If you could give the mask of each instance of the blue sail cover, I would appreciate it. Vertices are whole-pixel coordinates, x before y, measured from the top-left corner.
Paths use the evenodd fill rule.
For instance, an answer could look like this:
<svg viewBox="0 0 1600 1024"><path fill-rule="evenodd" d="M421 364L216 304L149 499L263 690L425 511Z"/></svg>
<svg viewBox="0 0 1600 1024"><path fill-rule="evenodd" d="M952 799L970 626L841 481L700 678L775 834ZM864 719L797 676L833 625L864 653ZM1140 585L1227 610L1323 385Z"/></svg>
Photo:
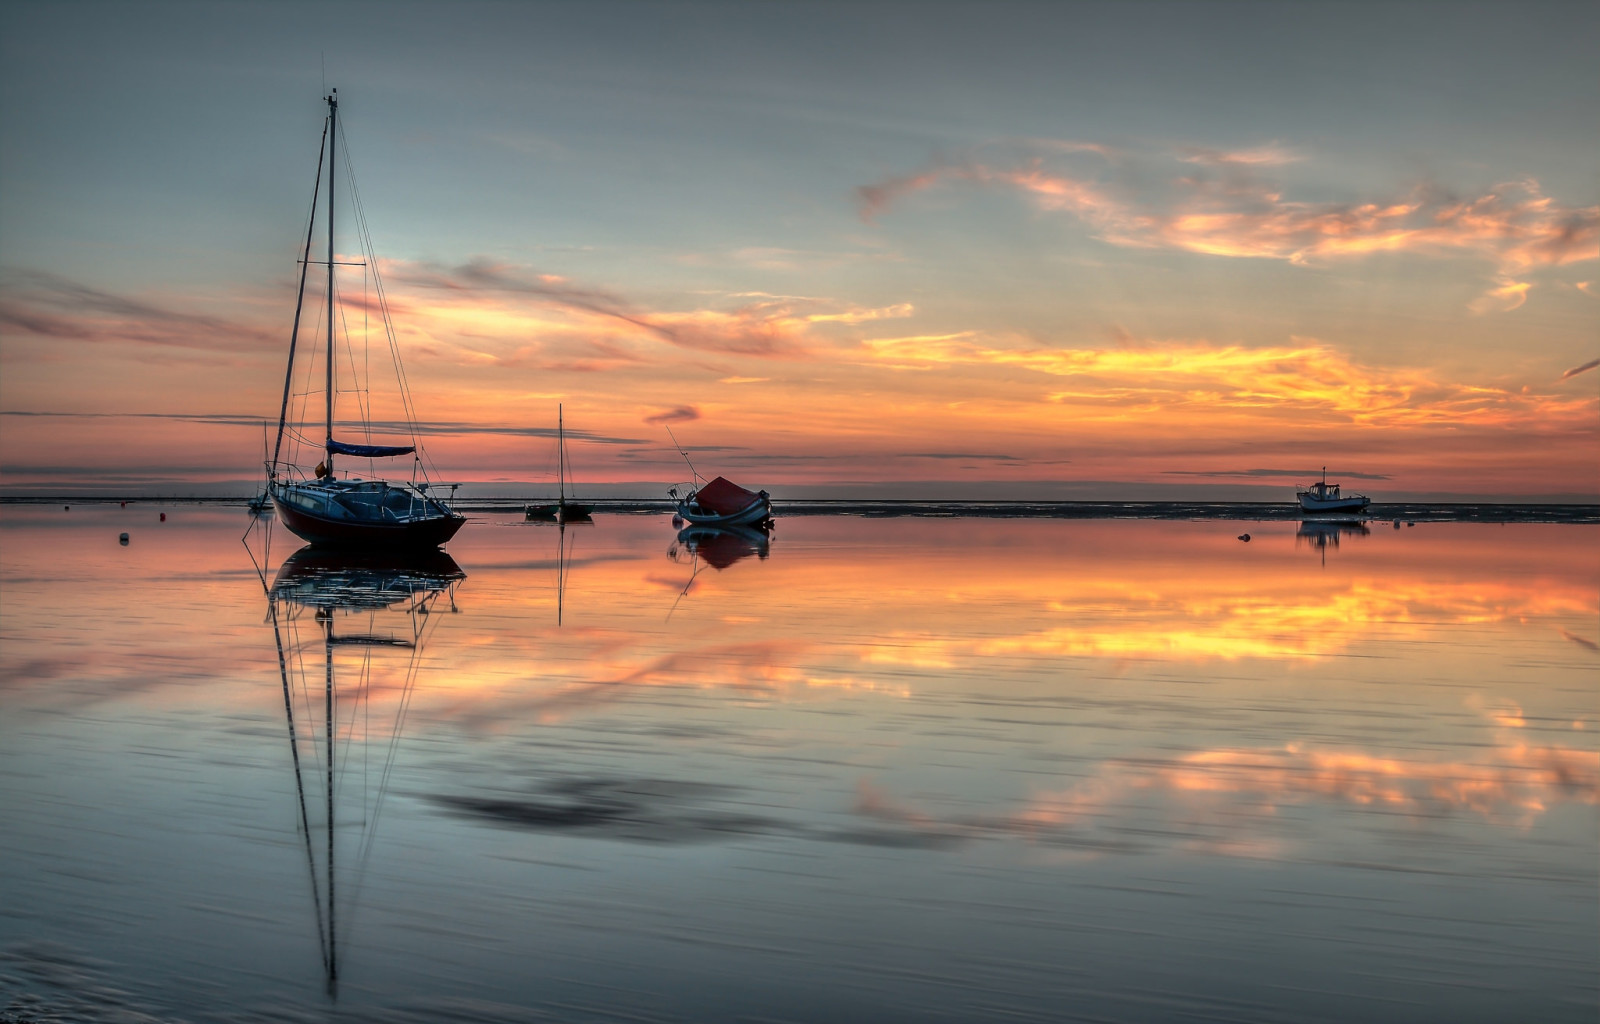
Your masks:
<svg viewBox="0 0 1600 1024"><path fill-rule="evenodd" d="M416 446L392 446L355 444L329 439L326 444L326 450L331 454L339 454L369 458L398 456L413 453Z"/></svg>

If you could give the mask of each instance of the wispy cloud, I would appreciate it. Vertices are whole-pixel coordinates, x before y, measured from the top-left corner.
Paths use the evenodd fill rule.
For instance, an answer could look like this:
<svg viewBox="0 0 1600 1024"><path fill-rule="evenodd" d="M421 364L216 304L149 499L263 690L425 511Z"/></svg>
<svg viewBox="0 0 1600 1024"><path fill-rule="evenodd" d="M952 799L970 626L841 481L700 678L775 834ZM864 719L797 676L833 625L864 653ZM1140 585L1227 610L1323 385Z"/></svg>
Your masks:
<svg viewBox="0 0 1600 1024"><path fill-rule="evenodd" d="M701 418L700 410L693 406L683 405L652 415L645 417L644 422L656 425L697 420Z"/></svg>
<svg viewBox="0 0 1600 1024"><path fill-rule="evenodd" d="M1580 365L1569 369L1563 372L1560 379L1566 380L1581 374L1600 367L1600 358L1596 358Z"/></svg>
<svg viewBox="0 0 1600 1024"><path fill-rule="evenodd" d="M119 342L230 352L286 345L286 340L250 325L210 315L167 307L153 302L109 292L57 274L29 269L9 268L0 277L0 322L20 334L57 340L96 343Z"/></svg>
<svg viewBox="0 0 1600 1024"><path fill-rule="evenodd" d="M809 357L818 329L912 315L909 303L877 308L855 306L825 299L748 293L727 297L740 300L735 305L673 310L649 308L604 289L580 286L556 275L538 273L528 268L477 260L453 267L396 263L390 274L414 295L414 311L443 329L455 324L487 334L531 331L547 340L576 335L593 350L577 360L596 363L635 361L641 356L625 346L628 337L661 342L684 349L713 354L793 359ZM509 358L522 363L531 356L527 346L519 347ZM567 317L563 323L541 315L541 309ZM428 294L447 296L443 301L426 299Z"/></svg>
<svg viewBox="0 0 1600 1024"><path fill-rule="evenodd" d="M501 424L479 424L461 421L424 421L414 425L406 421L374 420L369 422L341 421L335 426L350 429L369 428L378 434L415 434L431 436L499 436L553 438L558 436L558 428L516 426ZM58 418L83 420L138 419L260 429L263 423L275 424L276 420L265 417L224 414L136 413L97 413L54 411L0 410L0 416L35 418ZM564 431L567 440L597 444L627 446L647 443L644 439L613 436L569 428Z"/></svg>
<svg viewBox="0 0 1600 1024"><path fill-rule="evenodd" d="M1306 469L1279 469L1261 468L1242 470L1211 470L1207 471L1173 470L1165 471L1164 475L1218 478L1241 478L1258 477L1281 478L1302 478L1313 477L1323 472L1321 467ZM1332 475L1343 478L1374 480L1390 480L1390 474L1360 472L1340 469L1327 471Z"/></svg>
<svg viewBox="0 0 1600 1024"><path fill-rule="evenodd" d="M872 221L909 195L951 182L1012 190L1025 195L1042 210L1071 214L1109 244L1127 247L1162 248L1236 258L1274 259L1304 265L1389 252L1474 255L1492 265L1492 283L1471 306L1477 312L1514 309L1523 303L1533 283L1526 277L1532 269L1600 258L1600 206L1568 207L1555 202L1532 177L1510 182L1464 197L1433 185L1421 185L1399 194L1366 201L1320 201L1286 198L1283 184L1261 176L1259 170L1294 162L1299 157L1279 145L1232 152L1200 149L1085 164L1035 155L979 154L856 189L862 218Z"/></svg>

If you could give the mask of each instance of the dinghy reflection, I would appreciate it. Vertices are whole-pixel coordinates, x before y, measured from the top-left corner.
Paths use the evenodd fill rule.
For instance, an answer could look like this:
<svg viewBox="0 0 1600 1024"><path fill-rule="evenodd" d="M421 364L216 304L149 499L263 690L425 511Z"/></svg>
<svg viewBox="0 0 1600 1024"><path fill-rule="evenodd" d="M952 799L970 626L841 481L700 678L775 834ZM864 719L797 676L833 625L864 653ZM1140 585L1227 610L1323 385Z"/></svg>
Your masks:
<svg viewBox="0 0 1600 1024"><path fill-rule="evenodd" d="M306 547L282 564L268 593L268 614L276 643L298 807L298 831L302 837L323 970L330 996L335 995L340 971L341 925L346 943L372 849L382 804L390 783L405 718L423 664L422 651L439 619L440 603L455 613L455 589L466 575L448 554L435 549L403 553L331 551ZM360 807L339 807L345 829L356 826L358 843L353 853L353 885L341 890L337 869L351 853L349 840L336 842L336 796L360 794Z"/></svg>

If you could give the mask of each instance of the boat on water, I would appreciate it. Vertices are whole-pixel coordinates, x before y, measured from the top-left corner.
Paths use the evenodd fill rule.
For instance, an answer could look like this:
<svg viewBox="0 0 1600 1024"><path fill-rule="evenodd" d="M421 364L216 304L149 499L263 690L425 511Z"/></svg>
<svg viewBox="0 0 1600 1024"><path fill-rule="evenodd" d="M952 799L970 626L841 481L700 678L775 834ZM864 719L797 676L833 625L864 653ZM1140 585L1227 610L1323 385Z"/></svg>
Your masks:
<svg viewBox="0 0 1600 1024"><path fill-rule="evenodd" d="M772 515L770 497L765 490L752 492L720 476L689 491L681 497L676 487L668 492L677 501L676 514L690 524L726 527L749 526L770 528Z"/></svg>
<svg viewBox="0 0 1600 1024"><path fill-rule="evenodd" d="M1329 484L1326 479L1326 467L1324 467L1321 481L1310 484L1306 490L1296 492L1301 510L1309 512L1358 512L1363 510L1370 504L1370 500L1366 495L1350 494L1341 494L1339 484Z"/></svg>
<svg viewBox="0 0 1600 1024"><path fill-rule="evenodd" d="M557 457L558 481L558 502L553 504L525 506L525 519L564 523L590 522L594 507L590 505L568 501L565 489L565 482L570 463L564 436L564 414L562 406L558 403L558 434Z"/></svg>
<svg viewBox="0 0 1600 1024"><path fill-rule="evenodd" d="M335 258L335 162L340 145L337 89L324 98L328 105L305 245L276 442L267 466L267 495L286 528L313 545L388 550L437 547L452 538L466 521L433 491L412 411L414 407L399 357L395 335L358 194L351 188L356 225L364 259L341 262ZM385 337L394 359L400 400L411 435L409 444L356 443L335 438L337 398L341 394L336 366L347 356L350 368L363 363L352 344L341 354L335 324L340 323L337 266L363 266L373 287ZM313 263L325 264L327 272L325 345L322 350L323 438L318 442L290 420L291 398L310 399L310 390L296 396L293 389L308 271ZM370 460L412 457L409 479L398 480L339 475L336 459ZM327 261L310 260L319 195L326 167ZM364 381L346 382L344 394L354 394L369 441L372 393ZM308 474L299 463L301 454L316 466ZM344 340L349 344L351 329L346 326ZM315 351L304 357L314 365Z"/></svg>

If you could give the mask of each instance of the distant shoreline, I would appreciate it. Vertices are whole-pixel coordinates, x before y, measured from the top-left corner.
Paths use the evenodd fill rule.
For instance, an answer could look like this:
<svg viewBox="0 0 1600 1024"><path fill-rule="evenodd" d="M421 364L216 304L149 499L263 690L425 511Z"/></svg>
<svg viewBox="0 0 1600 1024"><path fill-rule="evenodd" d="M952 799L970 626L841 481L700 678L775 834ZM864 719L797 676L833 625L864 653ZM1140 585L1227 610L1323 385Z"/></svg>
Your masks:
<svg viewBox="0 0 1600 1024"><path fill-rule="evenodd" d="M1361 514L1309 514L1286 502L1091 501L934 501L914 499L846 500L773 501L777 517L850 516L876 518L1152 519L1156 520L1347 521L1600 523L1600 504L1472 503L1403 502L1375 503ZM33 497L0 497L0 505L102 505L126 503L244 508L250 497L119 497L62 495ZM597 514L663 514L671 512L674 504L664 499L590 499ZM514 513L537 499L515 498L457 499L452 506L465 514Z"/></svg>

